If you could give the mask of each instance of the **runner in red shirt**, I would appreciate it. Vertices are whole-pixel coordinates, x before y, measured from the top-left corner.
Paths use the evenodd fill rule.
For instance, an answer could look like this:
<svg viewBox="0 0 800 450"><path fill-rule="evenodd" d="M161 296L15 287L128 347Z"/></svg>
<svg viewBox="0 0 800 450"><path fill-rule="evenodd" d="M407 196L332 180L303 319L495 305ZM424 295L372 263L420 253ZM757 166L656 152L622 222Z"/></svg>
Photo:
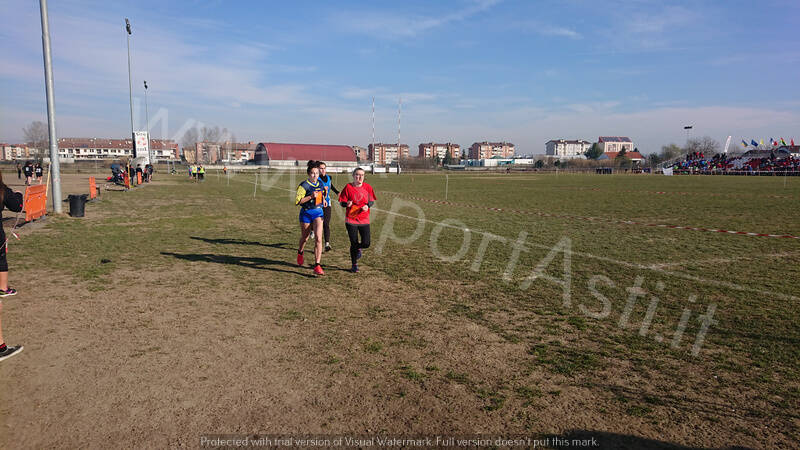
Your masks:
<svg viewBox="0 0 800 450"><path fill-rule="evenodd" d="M353 172L353 182L346 185L339 195L340 205L345 208L345 224L350 241L350 253L352 265L351 271L355 273L359 271L357 261L362 255L362 250L370 247L370 209L376 200L372 187L364 182L365 172L362 168L356 168Z"/></svg>

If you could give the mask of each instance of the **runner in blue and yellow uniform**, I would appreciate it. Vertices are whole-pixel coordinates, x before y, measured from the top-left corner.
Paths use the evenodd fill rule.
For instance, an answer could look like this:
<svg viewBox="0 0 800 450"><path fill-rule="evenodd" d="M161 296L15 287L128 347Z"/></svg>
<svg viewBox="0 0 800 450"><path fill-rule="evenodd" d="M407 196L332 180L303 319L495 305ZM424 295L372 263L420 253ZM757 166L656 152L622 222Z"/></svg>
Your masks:
<svg viewBox="0 0 800 450"><path fill-rule="evenodd" d="M327 252L331 250L330 241L331 202L330 193L331 189L334 193L339 194L339 192L332 183L332 178L327 174L325 162L319 161L320 175L319 179L326 191L326 200L328 205L323 208L323 224L324 244L325 242L324 251Z"/></svg>
<svg viewBox="0 0 800 450"><path fill-rule="evenodd" d="M315 258L314 271L315 275L325 275L320 264L323 247L322 241L323 237L323 207L328 207L324 185L319 181L319 162L311 160L307 166L308 179L302 182L297 188L295 204L301 207L299 218L301 233L298 249L297 264L302 266L304 262L304 248L313 227L315 238L314 254Z"/></svg>

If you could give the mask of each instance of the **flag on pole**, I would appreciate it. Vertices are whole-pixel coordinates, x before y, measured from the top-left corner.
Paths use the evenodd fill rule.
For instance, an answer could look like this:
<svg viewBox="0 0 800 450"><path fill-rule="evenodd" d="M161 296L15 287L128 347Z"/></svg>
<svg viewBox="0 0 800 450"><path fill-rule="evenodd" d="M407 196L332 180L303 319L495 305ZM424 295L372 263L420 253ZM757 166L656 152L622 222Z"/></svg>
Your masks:
<svg viewBox="0 0 800 450"><path fill-rule="evenodd" d="M746 141L742 139L742 142L741 140L743 147L745 147L746 149L747 145Z"/></svg>
<svg viewBox="0 0 800 450"><path fill-rule="evenodd" d="M764 142L762 138L760 141L760 145L764 145Z"/></svg>
<svg viewBox="0 0 800 450"><path fill-rule="evenodd" d="M785 146L786 144L786 143L782 137L780 139L781 145Z"/></svg>
<svg viewBox="0 0 800 450"><path fill-rule="evenodd" d="M791 146L794 146L795 145L792 137L791 142Z"/></svg>
<svg viewBox="0 0 800 450"><path fill-rule="evenodd" d="M756 147L758 146L758 143L754 140L751 139L751 144Z"/></svg>
<svg viewBox="0 0 800 450"><path fill-rule="evenodd" d="M774 142L773 138L770 138L770 144L773 145L774 145Z"/></svg>

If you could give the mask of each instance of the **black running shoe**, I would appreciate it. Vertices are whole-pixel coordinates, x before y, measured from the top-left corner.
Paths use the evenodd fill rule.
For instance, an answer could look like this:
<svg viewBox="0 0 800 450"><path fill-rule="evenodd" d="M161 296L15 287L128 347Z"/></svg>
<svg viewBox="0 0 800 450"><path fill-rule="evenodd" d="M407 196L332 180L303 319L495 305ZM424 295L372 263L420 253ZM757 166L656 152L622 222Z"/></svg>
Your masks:
<svg viewBox="0 0 800 450"><path fill-rule="evenodd" d="M0 361L2 361L14 355L21 353L23 349L23 346L17 346L13 347L6 347L5 351L0 352Z"/></svg>
<svg viewBox="0 0 800 450"><path fill-rule="evenodd" d="M0 297L4 297L16 295L17 293L18 292L14 289L9 287L7 290L4 290L0 289Z"/></svg>

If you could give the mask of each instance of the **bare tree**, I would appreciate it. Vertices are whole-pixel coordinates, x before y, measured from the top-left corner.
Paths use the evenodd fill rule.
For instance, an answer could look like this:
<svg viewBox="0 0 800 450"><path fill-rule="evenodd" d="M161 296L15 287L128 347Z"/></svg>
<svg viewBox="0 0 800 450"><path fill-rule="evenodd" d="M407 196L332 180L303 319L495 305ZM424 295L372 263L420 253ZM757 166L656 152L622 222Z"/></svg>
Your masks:
<svg viewBox="0 0 800 450"><path fill-rule="evenodd" d="M232 148L236 142L236 136L226 128L223 128L222 133L220 140L222 147L221 151L224 151L224 155L221 155L221 158L230 162Z"/></svg>
<svg viewBox="0 0 800 450"><path fill-rule="evenodd" d="M213 128L207 127L204 126L201 130L202 142L207 143L216 143L219 139L221 132L218 126L214 126Z"/></svg>
<svg viewBox="0 0 800 450"><path fill-rule="evenodd" d="M700 138L694 138L687 141L686 152L697 152L702 153L709 158L720 151L721 146L720 146L719 142L708 136L704 136Z"/></svg>
<svg viewBox="0 0 800 450"><path fill-rule="evenodd" d="M44 149L49 147L49 131L47 125L40 121L33 121L28 126L23 128L24 139L28 146L32 148L33 152L33 156L37 159L41 159L42 154L44 154Z"/></svg>
<svg viewBox="0 0 800 450"><path fill-rule="evenodd" d="M185 133L181 141L181 143L183 150L183 156L187 163L191 164L196 162L196 153L195 151L197 142L199 141L199 133L197 128L189 128Z"/></svg>
<svg viewBox="0 0 800 450"><path fill-rule="evenodd" d="M215 162L210 160L215 158L211 158L212 151L212 147L218 149L217 143L219 140L222 133L217 125L212 128L203 126L200 131L202 138L202 146L201 144L202 153L201 158L203 163L208 162Z"/></svg>

